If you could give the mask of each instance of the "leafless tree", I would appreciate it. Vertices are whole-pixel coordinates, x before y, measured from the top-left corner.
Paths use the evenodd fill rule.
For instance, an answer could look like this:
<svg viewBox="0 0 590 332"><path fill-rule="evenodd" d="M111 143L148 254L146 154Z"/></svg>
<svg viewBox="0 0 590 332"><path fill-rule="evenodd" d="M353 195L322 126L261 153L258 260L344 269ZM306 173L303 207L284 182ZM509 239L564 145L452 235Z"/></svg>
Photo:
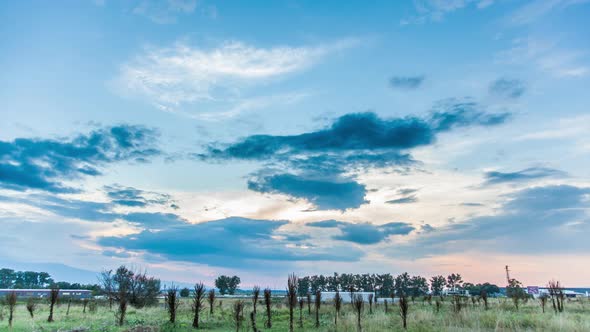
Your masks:
<svg viewBox="0 0 590 332"><path fill-rule="evenodd" d="M291 274L288 278L287 291L287 298L289 309L289 332L293 332L294 328L293 321L293 314L294 308L297 304L297 299L298 279L295 274Z"/></svg>
<svg viewBox="0 0 590 332"><path fill-rule="evenodd" d="M199 328L199 316L200 312L202 309L203 305L203 301L205 293L205 288L204 283L200 282L194 285L194 292L193 303L192 308L194 313L193 322L192 324L193 328Z"/></svg>
<svg viewBox="0 0 590 332"><path fill-rule="evenodd" d="M340 314L340 312L342 304L342 298L338 290L336 293L334 299L334 305L336 313L335 314L335 326L337 326L337 321Z"/></svg>
<svg viewBox="0 0 590 332"><path fill-rule="evenodd" d="M351 303L352 305L354 301L354 296L355 290L354 285L350 285L348 289L350 297Z"/></svg>
<svg viewBox="0 0 590 332"><path fill-rule="evenodd" d="M308 309L308 315L311 315L311 293L309 292L307 292L306 297Z"/></svg>
<svg viewBox="0 0 590 332"><path fill-rule="evenodd" d="M83 309L83 314L87 313L86 312L87 304L88 306L89 300L86 298L85 297L82 301Z"/></svg>
<svg viewBox="0 0 590 332"><path fill-rule="evenodd" d="M72 298L70 297L68 297L68 304L66 314L66 316L69 316L70 306L71 308Z"/></svg>
<svg viewBox="0 0 590 332"><path fill-rule="evenodd" d="M436 309L436 313L438 313L440 311L441 303L440 299L436 299L435 304Z"/></svg>
<svg viewBox="0 0 590 332"><path fill-rule="evenodd" d="M239 332L241 329L243 322L243 316L244 302L241 300L237 300L239 301L234 302L233 308L233 312L232 317L235 323L236 327L236 331Z"/></svg>
<svg viewBox="0 0 590 332"><path fill-rule="evenodd" d="M556 313L560 313L563 312L564 308L564 301L565 297L562 286L561 285L559 281L552 280L548 282L549 294L552 301L552 305Z"/></svg>
<svg viewBox="0 0 590 332"><path fill-rule="evenodd" d="M180 300L178 297L178 288L173 285L167 290L165 298L166 308L169 314L169 322L173 324L175 324L176 320L176 316L177 310L180 304Z"/></svg>
<svg viewBox="0 0 590 332"><path fill-rule="evenodd" d="M487 310L489 309L488 304L488 295L486 290L482 290L480 294L480 296L484 303L485 310Z"/></svg>
<svg viewBox="0 0 590 332"><path fill-rule="evenodd" d="M26 308L30 315L31 319L34 319L34 313L37 307L37 303L35 301L32 297L27 300Z"/></svg>
<svg viewBox="0 0 590 332"><path fill-rule="evenodd" d="M355 311L357 318L357 331L362 331L361 319L364 302L363 296L360 294L358 294L354 296L353 303L353 307Z"/></svg>
<svg viewBox="0 0 590 332"><path fill-rule="evenodd" d="M212 315L214 311L214 305L216 293L215 295L215 289L211 289L208 293L208 297L207 299L209 304L210 310L210 315Z"/></svg>
<svg viewBox="0 0 590 332"><path fill-rule="evenodd" d="M256 312L257 304L259 299L260 293L260 287L258 286L254 286L252 292L253 296L252 294L253 312L256 317Z"/></svg>
<svg viewBox="0 0 590 332"><path fill-rule="evenodd" d="M270 288L265 288L264 291L264 297L266 310L266 314L267 318L265 323L265 327L267 328L271 328L272 326L271 315L272 297L272 293Z"/></svg>
<svg viewBox="0 0 590 332"><path fill-rule="evenodd" d="M250 318L252 330L254 332L259 332L259 331L256 326L256 316L254 311L253 310L250 314Z"/></svg>
<svg viewBox="0 0 590 332"><path fill-rule="evenodd" d="M407 330L407 318L408 310L409 306L408 301L405 295L401 295L399 300L400 316L402 320L403 328Z"/></svg>
<svg viewBox="0 0 590 332"><path fill-rule="evenodd" d="M372 314L372 309L374 297L374 294L370 293L372 294L369 294L368 298L369 308L369 313Z"/></svg>
<svg viewBox="0 0 590 332"><path fill-rule="evenodd" d="M544 294L539 297L539 300L542 308L542 312L545 313L545 309L548 298L548 296Z"/></svg>
<svg viewBox="0 0 590 332"><path fill-rule="evenodd" d="M299 327L303 328L303 321L302 314L303 308L305 304L305 300L302 298L300 299L299 300Z"/></svg>
<svg viewBox="0 0 590 332"><path fill-rule="evenodd" d="M9 327L12 328L12 325L14 317L14 312L16 305L17 301L17 297L16 292L12 291L6 295L6 303L8 304L9 310Z"/></svg>
<svg viewBox="0 0 590 332"><path fill-rule="evenodd" d="M388 303L387 299L384 299L384 310L387 315L388 312Z"/></svg>
<svg viewBox="0 0 590 332"><path fill-rule="evenodd" d="M59 296L59 287L55 286L51 288L49 298L50 307L50 311L48 319L48 322L52 322L54 321L53 316L54 311L54 307L58 300Z"/></svg>
<svg viewBox="0 0 590 332"><path fill-rule="evenodd" d="M322 294L320 290L317 290L315 296L315 325L318 329L320 325L319 318L319 310L320 310Z"/></svg>

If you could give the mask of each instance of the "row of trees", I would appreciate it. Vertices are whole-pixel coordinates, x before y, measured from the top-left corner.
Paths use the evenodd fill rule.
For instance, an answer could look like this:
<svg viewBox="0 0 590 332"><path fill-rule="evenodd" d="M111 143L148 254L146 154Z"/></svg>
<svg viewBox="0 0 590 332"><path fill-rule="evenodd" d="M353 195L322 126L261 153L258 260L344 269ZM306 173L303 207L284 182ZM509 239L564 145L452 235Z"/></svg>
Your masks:
<svg viewBox="0 0 590 332"><path fill-rule="evenodd" d="M396 276L389 274L341 274L335 273L331 276L317 275L298 278L297 292L300 297L309 293L314 294L318 291L374 292L378 297L388 297L392 295L399 296L403 295L415 297L425 295L430 291L435 295L441 295L446 288L457 291L460 290L466 290L474 295L478 295L485 290L488 294L499 293L500 289L495 285L487 283L481 284L464 283L460 274L452 274L446 277L440 275L433 277L429 280L421 276L412 276L407 273L403 273Z"/></svg>
<svg viewBox="0 0 590 332"><path fill-rule="evenodd" d="M7 289L44 289L48 288L71 289L84 289L93 291L93 295L101 295L101 289L100 285L94 284L89 284L71 283L63 281L55 282L49 273L45 272L25 271L17 271L3 267L0 271L0 288Z"/></svg>

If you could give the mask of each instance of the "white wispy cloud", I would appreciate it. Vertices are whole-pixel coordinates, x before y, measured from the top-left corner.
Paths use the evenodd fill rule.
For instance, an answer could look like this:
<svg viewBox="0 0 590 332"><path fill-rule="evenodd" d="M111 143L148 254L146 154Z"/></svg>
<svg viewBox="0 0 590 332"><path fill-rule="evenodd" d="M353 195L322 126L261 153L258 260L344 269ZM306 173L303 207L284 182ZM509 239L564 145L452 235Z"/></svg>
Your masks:
<svg viewBox="0 0 590 332"><path fill-rule="evenodd" d="M494 3L494 0L413 0L417 15L404 19L400 23L401 25L414 24L422 24L431 21L440 21L448 14L458 10L463 9L471 5L475 5L478 9L482 9L488 7Z"/></svg>
<svg viewBox="0 0 590 332"><path fill-rule="evenodd" d="M197 7L197 0L142 0L132 11L134 14L144 16L156 23L161 24L166 24L175 23L177 15L182 14L189 14L194 12Z"/></svg>
<svg viewBox="0 0 590 332"><path fill-rule="evenodd" d="M160 109L173 112L183 105L194 103L224 101L240 99L234 108L252 107L252 101L243 95L243 90L276 79L305 70L316 64L331 53L354 46L358 42L353 39L346 39L322 45L293 47L293 46L258 47L237 41L226 42L214 48L205 48L197 47L181 42L171 47L157 48L150 48L121 67L120 74L116 80L117 86L122 93L144 98ZM249 105L238 105L246 101ZM260 99L254 103L260 104Z"/></svg>
<svg viewBox="0 0 590 332"><path fill-rule="evenodd" d="M553 11L563 9L570 6L589 2L589 0L535 0L519 8L508 16L508 23L512 25L523 25L531 23L540 18L552 12Z"/></svg>
<svg viewBox="0 0 590 332"><path fill-rule="evenodd" d="M531 38L524 39L516 39L512 41L513 46L506 50L499 52L496 57L498 62L503 64L524 65L533 64L539 69L558 77L577 77L584 76L590 72L590 68L588 65L588 52L584 51L567 49L559 46L556 42L546 41Z"/></svg>

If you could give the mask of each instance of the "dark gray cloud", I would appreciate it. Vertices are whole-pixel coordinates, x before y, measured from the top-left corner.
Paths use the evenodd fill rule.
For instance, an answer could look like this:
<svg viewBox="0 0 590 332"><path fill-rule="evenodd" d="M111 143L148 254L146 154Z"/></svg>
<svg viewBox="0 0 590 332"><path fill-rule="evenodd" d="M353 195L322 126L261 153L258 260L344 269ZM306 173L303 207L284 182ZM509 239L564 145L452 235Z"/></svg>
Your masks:
<svg viewBox="0 0 590 332"><path fill-rule="evenodd" d="M582 249L590 250L586 236L590 230L590 188L565 185L534 187L518 191L506 196L507 200L494 215L478 217L459 223L437 228L410 244L392 250L396 253L419 257L463 251L467 249L500 252L520 253L573 252L579 253Z"/></svg>
<svg viewBox="0 0 590 332"><path fill-rule="evenodd" d="M342 234L333 235L332 239L357 243L358 244L375 244L383 241L392 235L406 235L415 229L411 224L400 222L394 222L381 225L376 225L369 223L349 223L332 220L307 223L306 225L310 227L327 228L338 228Z"/></svg>
<svg viewBox="0 0 590 332"><path fill-rule="evenodd" d="M297 261L358 261L362 256L361 252L351 248L337 247L321 248L317 247L312 250L307 250L296 245L301 239L297 237L291 238L285 236L281 239L274 236L282 234L277 229L289 223L285 221L258 220L235 217L195 224L175 225L156 232L146 230L138 234L120 237L104 237L99 240L100 245L107 247L144 252L155 255L160 255L171 260L197 262L216 266L239 267L249 266L252 261L280 262Z"/></svg>
<svg viewBox="0 0 590 332"><path fill-rule="evenodd" d="M517 99L521 97L525 93L526 89L525 83L517 79L504 78L500 78L490 83L489 90L490 94L501 98L510 99Z"/></svg>
<svg viewBox="0 0 590 332"><path fill-rule="evenodd" d="M568 175L564 172L559 170L549 168L541 167L532 167L522 170L513 172L509 172L491 171L485 173L484 176L486 180L484 185L491 185L503 183L523 182L542 178L555 177L564 177Z"/></svg>
<svg viewBox="0 0 590 332"><path fill-rule="evenodd" d="M86 176L96 176L101 174L101 167L113 162L126 161L144 162L161 152L154 146L157 134L154 130L139 126L121 125L95 130L86 135L82 135L69 139L40 139L18 138L11 141L0 141L0 186L6 188L17 190L38 189L56 193L77 191L76 189L64 186L61 181L76 179Z"/></svg>
<svg viewBox="0 0 590 332"><path fill-rule="evenodd" d="M114 204L132 207L144 207L150 205L167 205L174 208L179 208L173 201L170 195L150 191L146 191L131 187L127 187L116 184L109 186L104 186L104 191Z"/></svg>
<svg viewBox="0 0 590 332"><path fill-rule="evenodd" d="M280 193L294 197L307 199L321 209L337 209L356 208L365 202L366 187L357 183L352 174L369 169L389 167L406 168L417 163L406 150L434 143L438 134L457 128L471 126L494 126L505 122L509 117L508 113L489 114L484 112L478 104L467 100L450 99L437 104L432 113L426 118L408 116L402 118L384 119L371 112L347 114L338 118L327 128L298 135L254 135L246 137L232 144L208 146L206 152L196 157L208 161L251 160L264 162L263 169L252 175L248 183L249 188L258 192L273 193ZM341 201L333 195L340 191Z"/></svg>
<svg viewBox="0 0 590 332"><path fill-rule="evenodd" d="M404 204L417 202L417 200L416 196L408 196L404 197L386 201L386 203L391 204Z"/></svg>
<svg viewBox="0 0 590 332"><path fill-rule="evenodd" d="M425 79L424 74L419 76L395 76L390 79L390 84L392 88L397 89L411 90L416 89L422 85Z"/></svg>
<svg viewBox="0 0 590 332"><path fill-rule="evenodd" d="M367 202L364 198L366 190L365 186L353 181L342 182L310 179L290 174L278 174L260 178L252 179L248 182L248 188L255 191L265 193L280 193L299 198L304 198L315 206L320 209L334 209L343 210L349 208L356 208Z"/></svg>

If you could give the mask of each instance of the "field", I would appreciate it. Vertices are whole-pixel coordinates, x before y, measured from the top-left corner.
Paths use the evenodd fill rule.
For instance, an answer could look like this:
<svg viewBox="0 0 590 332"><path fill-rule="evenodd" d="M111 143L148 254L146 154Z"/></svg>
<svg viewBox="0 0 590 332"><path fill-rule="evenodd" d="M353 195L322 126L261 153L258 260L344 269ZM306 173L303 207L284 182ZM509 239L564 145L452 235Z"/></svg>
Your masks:
<svg viewBox="0 0 590 332"><path fill-rule="evenodd" d="M460 312L454 312L450 299L446 299L441 303L438 313L434 301L430 304L421 300L410 302L408 317L408 331L590 331L590 301L586 299L567 300L565 306L565 312L558 314L554 313L549 301L544 314L538 301L531 300L521 305L517 311L507 299L490 299L490 308L485 310L483 304L469 302ZM73 303L67 316L67 303L63 303L56 308L54 323L46 322L48 314L48 304L39 304L35 312L35 318L31 319L23 303L19 303L15 312L13 331L193 331L191 304L190 300L184 299L180 303L176 325L168 323L168 314L163 303L156 307L139 309L128 308L126 323L122 328L115 325L115 309L110 310L108 305L100 305L95 312L82 313L82 305ZM320 312L320 327L316 329L313 304L309 316L306 304L303 310L303 327L299 327L299 307L295 311L295 331L357 331L357 318L350 303L345 304L338 320L338 330L334 326L334 306L329 303L323 303ZM383 303L373 307L373 314L369 313L368 304L365 304L361 318L363 331L403 331L398 305L389 304L387 314ZM208 331L236 331L236 326L232 316L234 299L223 298L221 305L217 302L214 308L214 314L210 316L208 305L203 309L200 329ZM289 319L288 309L282 299L275 299L272 308L272 329L264 328L265 310L263 303L257 306L257 328L262 331L288 331ZM252 303L246 299L243 325L240 331L252 331L249 314L252 310ZM0 323L0 331L11 331L8 327L8 307L3 307L3 319Z"/></svg>

